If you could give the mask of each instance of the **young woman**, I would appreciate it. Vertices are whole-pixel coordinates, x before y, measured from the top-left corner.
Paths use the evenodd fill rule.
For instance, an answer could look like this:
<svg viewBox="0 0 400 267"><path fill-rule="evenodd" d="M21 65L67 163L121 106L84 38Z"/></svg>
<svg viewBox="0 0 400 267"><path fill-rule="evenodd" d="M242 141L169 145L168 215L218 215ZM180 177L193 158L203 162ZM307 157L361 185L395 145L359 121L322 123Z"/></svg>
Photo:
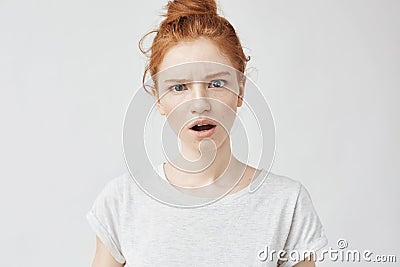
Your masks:
<svg viewBox="0 0 400 267"><path fill-rule="evenodd" d="M247 59L234 29L228 21L217 14L215 0L176 0L168 2L166 18L160 26L150 48L149 63L144 75L149 71L155 84L150 91L157 101L157 108L160 114L167 117L168 122L179 138L183 158L161 164L158 170L161 177L176 188L199 188L212 185L208 193L228 192L224 198L211 204L196 208L187 209L166 205L151 198L140 189L128 173L114 179L105 186L86 217L96 233L97 247L92 267L135 266L315 266L314 261L302 254L305 250L317 251L327 244L326 237L307 190L298 182L289 178L270 173L257 190L251 194L246 189L265 174L265 170L254 168L236 159L232 154L229 133L238 107L242 105L246 81L244 75ZM190 79L168 79L178 74L192 77ZM294 259L292 251L297 251L299 256Z"/></svg>

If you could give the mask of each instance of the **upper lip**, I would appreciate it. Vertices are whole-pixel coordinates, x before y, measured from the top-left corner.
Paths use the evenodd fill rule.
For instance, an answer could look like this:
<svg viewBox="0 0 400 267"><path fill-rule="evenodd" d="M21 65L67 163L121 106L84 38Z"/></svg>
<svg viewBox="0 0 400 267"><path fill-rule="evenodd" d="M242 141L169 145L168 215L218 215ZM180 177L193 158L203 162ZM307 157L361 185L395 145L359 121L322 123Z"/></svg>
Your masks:
<svg viewBox="0 0 400 267"><path fill-rule="evenodd" d="M216 123L209 119L198 119L189 124L188 128L191 128L199 124L207 124L216 126Z"/></svg>

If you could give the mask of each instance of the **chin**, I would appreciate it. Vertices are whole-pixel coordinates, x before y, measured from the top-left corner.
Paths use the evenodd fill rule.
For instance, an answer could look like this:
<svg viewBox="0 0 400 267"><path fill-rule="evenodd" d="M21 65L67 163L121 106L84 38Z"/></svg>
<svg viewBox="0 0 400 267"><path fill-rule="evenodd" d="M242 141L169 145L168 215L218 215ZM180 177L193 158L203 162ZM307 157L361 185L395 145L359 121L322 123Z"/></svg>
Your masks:
<svg viewBox="0 0 400 267"><path fill-rule="evenodd" d="M217 137L205 138L207 139L197 140L194 145L194 143L192 143L193 148L198 150L199 148L200 143L201 145L201 150L205 152L210 151L215 151L216 148L217 150L223 146L228 140L229 143L229 139L227 136L219 137L215 136ZM207 140L208 142L201 143L203 140L205 141Z"/></svg>

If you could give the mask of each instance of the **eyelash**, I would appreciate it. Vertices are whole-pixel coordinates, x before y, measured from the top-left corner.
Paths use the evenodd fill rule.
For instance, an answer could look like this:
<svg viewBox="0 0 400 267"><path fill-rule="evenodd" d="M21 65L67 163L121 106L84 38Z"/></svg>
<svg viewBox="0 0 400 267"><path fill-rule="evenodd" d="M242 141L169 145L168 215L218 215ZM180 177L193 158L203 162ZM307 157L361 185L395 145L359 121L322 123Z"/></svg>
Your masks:
<svg viewBox="0 0 400 267"><path fill-rule="evenodd" d="M226 80L220 79L215 79L217 80L213 80L209 83L209 87L207 88L223 88L225 86L226 82ZM174 85L168 88L172 91L175 92L182 92L182 91L187 89L185 84L184 84L178 84ZM221 81L222 83L222 85L218 87L211 87L211 84L217 81ZM183 86L183 89L179 91L175 90L174 88L178 86L182 86L181 85Z"/></svg>
<svg viewBox="0 0 400 267"><path fill-rule="evenodd" d="M209 83L212 84L213 82L220 81L222 82L222 85L218 87L211 87L214 88L223 88L225 86L226 82L226 80L220 79L216 79L218 80L213 80Z"/></svg>
<svg viewBox="0 0 400 267"><path fill-rule="evenodd" d="M171 91L176 92L180 92L184 90L178 91L177 91L173 88L181 85L184 87L185 90L186 88L185 84L176 84L178 85L174 85L169 88Z"/></svg>

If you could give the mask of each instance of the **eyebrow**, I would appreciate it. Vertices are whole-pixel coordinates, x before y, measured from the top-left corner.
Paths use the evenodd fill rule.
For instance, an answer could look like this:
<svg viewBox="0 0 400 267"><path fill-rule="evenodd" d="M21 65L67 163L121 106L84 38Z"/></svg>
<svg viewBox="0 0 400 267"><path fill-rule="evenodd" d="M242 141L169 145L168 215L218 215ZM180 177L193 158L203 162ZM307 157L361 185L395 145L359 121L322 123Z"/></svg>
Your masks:
<svg viewBox="0 0 400 267"><path fill-rule="evenodd" d="M227 71L223 71L221 72L215 73L207 75L205 78L205 79L209 79L221 76L226 76L231 74ZM193 80L181 79L168 79L170 80L165 80L164 83L172 83L170 82L177 83L181 83L190 82Z"/></svg>

